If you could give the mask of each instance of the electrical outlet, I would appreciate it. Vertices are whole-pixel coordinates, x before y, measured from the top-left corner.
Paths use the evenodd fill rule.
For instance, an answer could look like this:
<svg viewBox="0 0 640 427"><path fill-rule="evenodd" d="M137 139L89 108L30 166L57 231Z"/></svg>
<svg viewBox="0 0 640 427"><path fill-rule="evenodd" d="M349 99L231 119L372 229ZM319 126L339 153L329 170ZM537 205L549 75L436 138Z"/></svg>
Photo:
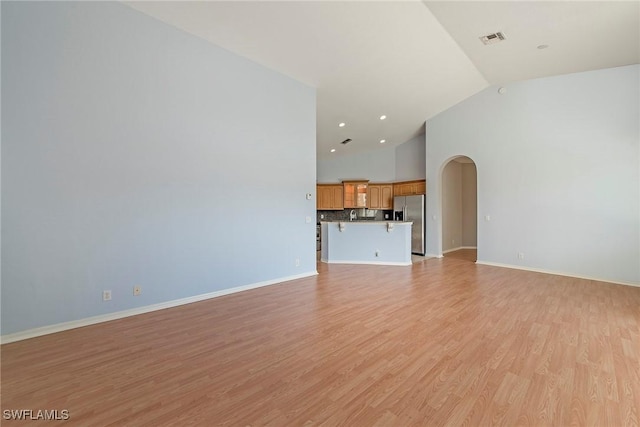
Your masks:
<svg viewBox="0 0 640 427"><path fill-rule="evenodd" d="M133 294L134 296L138 296L141 295L142 289L141 291L141 286L137 285L138 286L134 286L133 290Z"/></svg>
<svg viewBox="0 0 640 427"><path fill-rule="evenodd" d="M296 258L295 262L295 266L298 267L300 266L300 259L298 258Z"/></svg>
<svg viewBox="0 0 640 427"><path fill-rule="evenodd" d="M103 301L110 301L112 298L112 294L111 290L103 290L103 295L102 293Z"/></svg>
<svg viewBox="0 0 640 427"><path fill-rule="evenodd" d="M524 253L520 252L517 253L517 258L523 260L525 258Z"/></svg>
<svg viewBox="0 0 640 427"><path fill-rule="evenodd" d="M380 255L380 250L376 250L375 253L375 257L379 257Z"/></svg>

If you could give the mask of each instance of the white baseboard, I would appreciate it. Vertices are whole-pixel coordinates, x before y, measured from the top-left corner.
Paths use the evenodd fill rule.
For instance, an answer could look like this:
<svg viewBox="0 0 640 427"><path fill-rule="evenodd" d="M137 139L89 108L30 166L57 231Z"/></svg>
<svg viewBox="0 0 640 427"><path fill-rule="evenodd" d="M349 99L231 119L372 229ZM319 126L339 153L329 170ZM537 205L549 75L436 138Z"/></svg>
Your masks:
<svg viewBox="0 0 640 427"><path fill-rule="evenodd" d="M399 266L411 266L413 262L395 262L373 261L361 261L339 260L333 260L329 261L325 259L321 259L321 262L332 264L347 264L370 265L376 265Z"/></svg>
<svg viewBox="0 0 640 427"><path fill-rule="evenodd" d="M10 334L0 336L0 344L5 344L26 339L91 325L95 324L137 315L196 302L253 289L317 275L317 271L310 272L235 287L165 302L107 314L66 322L36 328Z"/></svg>
<svg viewBox="0 0 640 427"><path fill-rule="evenodd" d="M435 254L425 253L424 257L437 258L443 258L443 255L441 254Z"/></svg>
<svg viewBox="0 0 640 427"><path fill-rule="evenodd" d="M462 246L450 249L443 251L443 254L460 250L467 249L477 249L477 247L475 246Z"/></svg>
<svg viewBox="0 0 640 427"><path fill-rule="evenodd" d="M477 260L476 264L521 270L563 276L596 281L629 286L640 287L640 283L614 281L607 279L585 276L578 275L571 273L562 272L543 269L509 264L496 263Z"/></svg>

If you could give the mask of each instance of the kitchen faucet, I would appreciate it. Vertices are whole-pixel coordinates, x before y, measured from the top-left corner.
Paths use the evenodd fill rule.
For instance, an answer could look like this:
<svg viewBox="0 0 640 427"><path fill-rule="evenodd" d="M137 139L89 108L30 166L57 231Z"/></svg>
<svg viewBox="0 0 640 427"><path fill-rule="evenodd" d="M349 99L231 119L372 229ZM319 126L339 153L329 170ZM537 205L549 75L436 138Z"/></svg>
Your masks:
<svg viewBox="0 0 640 427"><path fill-rule="evenodd" d="M355 210L352 209L350 212L349 217L350 221L352 221L356 219L357 219L357 218Z"/></svg>

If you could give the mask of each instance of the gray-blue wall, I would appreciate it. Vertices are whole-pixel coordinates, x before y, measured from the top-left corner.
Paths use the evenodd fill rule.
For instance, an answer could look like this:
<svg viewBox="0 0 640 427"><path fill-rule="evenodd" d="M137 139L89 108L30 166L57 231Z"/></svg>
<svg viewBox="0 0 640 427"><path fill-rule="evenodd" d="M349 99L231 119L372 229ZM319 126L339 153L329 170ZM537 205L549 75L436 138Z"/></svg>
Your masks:
<svg viewBox="0 0 640 427"><path fill-rule="evenodd" d="M442 175L444 166L453 156L464 155L473 159L477 167L478 247L478 262L508 265L597 279L640 285L640 66L623 67L545 78L508 84L504 95L499 95L497 86L489 88L426 121L427 211L427 251L432 254L440 254L444 246L442 242ZM524 253L524 259L517 258L518 253Z"/></svg>
<svg viewBox="0 0 640 427"><path fill-rule="evenodd" d="M426 179L425 148L425 137L423 133L396 147L395 152L395 180L400 181L422 179Z"/></svg>
<svg viewBox="0 0 640 427"><path fill-rule="evenodd" d="M343 155L325 159L318 159L317 166L317 179L319 183L341 182L350 179L367 179L373 182L389 182L410 180L425 179L425 135L420 135L395 147L381 147L372 150L349 155Z"/></svg>
<svg viewBox="0 0 640 427"><path fill-rule="evenodd" d="M335 158L323 159L318 159L317 164L317 181L320 183L339 183L344 180L355 179L364 179L374 182L390 182L394 181L395 175L395 151L394 147L383 147L377 149L353 154L336 156Z"/></svg>
<svg viewBox="0 0 640 427"><path fill-rule="evenodd" d="M240 286L315 272L315 90L117 3L69 2L2 2L2 335ZM103 289L113 290L113 301L102 302ZM143 295L133 298L132 286L142 285Z"/></svg>

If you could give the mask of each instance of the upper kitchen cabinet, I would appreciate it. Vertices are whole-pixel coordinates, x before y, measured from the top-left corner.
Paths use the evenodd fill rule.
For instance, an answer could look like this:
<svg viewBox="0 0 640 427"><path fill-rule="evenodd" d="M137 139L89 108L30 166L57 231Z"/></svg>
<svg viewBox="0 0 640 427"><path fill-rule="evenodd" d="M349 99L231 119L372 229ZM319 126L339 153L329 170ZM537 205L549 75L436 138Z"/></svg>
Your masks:
<svg viewBox="0 0 640 427"><path fill-rule="evenodd" d="M417 180L415 181L398 182L393 185L393 192L394 196L398 196L417 195L426 194L426 180Z"/></svg>
<svg viewBox="0 0 640 427"><path fill-rule="evenodd" d="M368 181L343 181L344 191L344 209L357 208L367 208L367 191Z"/></svg>
<svg viewBox="0 0 640 427"><path fill-rule="evenodd" d="M344 207L343 184L317 184L317 210L342 210Z"/></svg>
<svg viewBox="0 0 640 427"><path fill-rule="evenodd" d="M367 204L369 209L376 209L389 210L393 209L393 196L394 196L392 184L368 184Z"/></svg>

